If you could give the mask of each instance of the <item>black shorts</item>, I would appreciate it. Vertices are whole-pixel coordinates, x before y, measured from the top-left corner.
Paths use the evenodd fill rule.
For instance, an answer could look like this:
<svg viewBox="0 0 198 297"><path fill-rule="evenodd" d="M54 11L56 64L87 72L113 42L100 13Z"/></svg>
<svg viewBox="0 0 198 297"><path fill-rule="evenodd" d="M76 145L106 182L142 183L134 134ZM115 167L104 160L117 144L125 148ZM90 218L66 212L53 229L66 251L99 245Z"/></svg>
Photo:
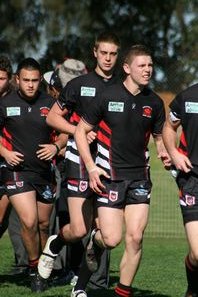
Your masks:
<svg viewBox="0 0 198 297"><path fill-rule="evenodd" d="M181 210L183 218L184 224L191 221L197 221L198 219L198 176L192 172L189 173L179 172L178 177L177 175L176 181L180 191L179 192L179 198Z"/></svg>
<svg viewBox="0 0 198 297"><path fill-rule="evenodd" d="M5 179L5 174L6 166L4 162L0 162L0 200L2 196L6 194Z"/></svg>
<svg viewBox="0 0 198 297"><path fill-rule="evenodd" d="M55 196L55 188L53 184L49 179L42 176L38 173L35 173L27 171L23 171L17 172L9 170L7 170L6 173L6 183L5 181L6 192L8 196L9 197L14 195L31 191L36 191L37 199L39 201L47 204L52 203L54 202Z"/></svg>
<svg viewBox="0 0 198 297"><path fill-rule="evenodd" d="M65 183L64 183L67 190L68 197L76 197L88 199L92 198L95 194L94 193L90 188L89 186L89 182L88 180L76 179L67 179Z"/></svg>
<svg viewBox="0 0 198 297"><path fill-rule="evenodd" d="M105 186L106 187L105 191L101 194L97 196L97 207L103 206L113 208L123 209L126 205L137 204L150 204L150 197L152 185L151 180L142 180L136 181L132 180L110 181L112 180L104 179L106 180L102 180L102 182Z"/></svg>

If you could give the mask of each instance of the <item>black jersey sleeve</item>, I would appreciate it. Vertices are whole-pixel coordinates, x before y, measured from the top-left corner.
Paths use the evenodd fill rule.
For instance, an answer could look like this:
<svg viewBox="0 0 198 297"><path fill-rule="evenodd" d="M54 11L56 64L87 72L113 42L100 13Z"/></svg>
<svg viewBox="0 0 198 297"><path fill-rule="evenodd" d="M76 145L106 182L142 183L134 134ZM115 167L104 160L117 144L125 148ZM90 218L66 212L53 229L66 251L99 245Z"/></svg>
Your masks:
<svg viewBox="0 0 198 297"><path fill-rule="evenodd" d="M160 98L157 103L153 125L153 129L152 134L156 134L154 135L160 134L162 133L162 129L165 121L165 109L163 101Z"/></svg>
<svg viewBox="0 0 198 297"><path fill-rule="evenodd" d="M181 119L182 109L181 111L182 107L182 103L181 105L182 101L181 102L182 98L182 93L181 93L177 95L169 105L171 113L173 113L173 114L177 119Z"/></svg>
<svg viewBox="0 0 198 297"><path fill-rule="evenodd" d="M76 103L78 96L79 89L77 85L75 84L73 80L67 83L67 84L62 90L57 101L57 103L61 109L65 109L66 108L67 110L73 112L71 111L75 110Z"/></svg>
<svg viewBox="0 0 198 297"><path fill-rule="evenodd" d="M3 103L3 99L1 99L0 104L0 130L1 128L1 131L4 126L6 114L5 113L5 107Z"/></svg>

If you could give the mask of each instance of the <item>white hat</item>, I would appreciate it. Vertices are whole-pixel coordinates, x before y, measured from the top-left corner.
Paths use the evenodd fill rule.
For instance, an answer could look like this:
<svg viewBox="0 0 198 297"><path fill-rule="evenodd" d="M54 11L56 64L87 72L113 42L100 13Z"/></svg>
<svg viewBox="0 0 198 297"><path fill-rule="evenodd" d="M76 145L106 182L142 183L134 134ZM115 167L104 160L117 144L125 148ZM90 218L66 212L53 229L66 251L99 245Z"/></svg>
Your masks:
<svg viewBox="0 0 198 297"><path fill-rule="evenodd" d="M68 59L64 61L64 62L59 68L59 77L61 81L63 87L72 79L79 76L84 74L87 73L86 67L84 63L81 61L74 59Z"/></svg>

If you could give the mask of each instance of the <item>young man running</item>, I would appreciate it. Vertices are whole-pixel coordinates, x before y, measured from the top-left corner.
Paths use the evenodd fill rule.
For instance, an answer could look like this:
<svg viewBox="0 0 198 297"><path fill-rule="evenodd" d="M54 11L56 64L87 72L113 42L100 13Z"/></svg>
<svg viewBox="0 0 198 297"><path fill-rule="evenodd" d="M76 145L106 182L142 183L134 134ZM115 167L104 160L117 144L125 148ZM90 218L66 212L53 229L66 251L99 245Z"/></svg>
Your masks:
<svg viewBox="0 0 198 297"><path fill-rule="evenodd" d="M46 123L46 116L55 100L45 93L40 92L39 88L41 80L41 71L39 63L30 57L20 62L17 69L17 74L16 78L19 89L9 94L0 100L0 125L2 137L0 152L7 164L5 176L5 183L7 194L12 205L18 214L21 224L21 234L28 254L31 280L31 290L39 292L45 289L45 282L38 276L37 267L40 251L45 245L48 235L49 220L52 209L54 198L53 192L54 188L52 180L51 160L59 150L60 146L65 144L61 139L51 144L52 130Z"/></svg>
<svg viewBox="0 0 198 297"><path fill-rule="evenodd" d="M169 157L163 145L161 133L165 117L165 112L163 102L148 86L153 70L153 63L150 52L144 45L135 45L130 48L125 57L123 66L126 77L123 83L117 84L107 89L94 100L84 114L77 127L75 133L75 138L79 152L84 162L89 175L90 186L97 194L97 201L99 224L100 229L95 232L92 242L95 247L107 248L111 249L116 247L122 239L123 223L125 223L125 250L120 265L120 279L115 291L115 296L124 297L133 296L131 285L133 281L139 266L142 252L142 246L143 236L148 220L150 197L152 186L149 173L149 167L146 154L147 147L151 133L154 138L157 150L158 158L162 159L165 165L169 164ZM90 153L89 145L87 139L87 134L98 124L98 151L95 163Z"/></svg>
<svg viewBox="0 0 198 297"><path fill-rule="evenodd" d="M71 80L62 91L58 100L52 108L47 118L47 122L53 127L61 132L70 134L67 146L66 157L66 185L68 192L68 203L70 218L70 223L64 226L60 231L59 235L52 236L49 238L38 265L40 275L44 278L48 278L53 268L54 259L66 243L76 241L84 237L88 232L93 220L92 215L93 193L88 184L88 175L83 162L79 155L73 136L77 125L83 112L88 109L91 103L95 99L96 95L114 83L116 79L113 74L113 70L117 60L120 43L117 37L111 33L102 33L96 40L93 52L97 62L95 70L87 74ZM94 141L97 133L92 130L89 134L88 138L91 145L92 154L94 155L96 151L96 144ZM76 290L72 292L72 296L77 296L79 290L77 285ZM69 122L64 117L67 113L71 114Z"/></svg>

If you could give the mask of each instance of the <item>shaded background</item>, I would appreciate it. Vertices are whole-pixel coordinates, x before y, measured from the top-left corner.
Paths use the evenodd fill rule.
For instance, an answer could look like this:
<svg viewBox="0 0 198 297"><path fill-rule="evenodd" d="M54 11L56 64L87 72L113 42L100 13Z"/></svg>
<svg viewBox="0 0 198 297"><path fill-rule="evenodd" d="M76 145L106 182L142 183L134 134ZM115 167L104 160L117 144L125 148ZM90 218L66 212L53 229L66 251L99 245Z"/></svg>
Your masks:
<svg viewBox="0 0 198 297"><path fill-rule="evenodd" d="M57 63L62 63L65 57L71 57L80 59L84 61L89 69L94 68L94 60L92 56L92 49L96 35L102 31L107 30L111 30L115 32L121 40L122 46L122 51L133 44L140 43L144 43L152 49L154 57L155 67L155 72L153 77L152 84L156 91L176 93L190 85L198 81L198 44L197 40L198 32L198 0L166 0L162 1L154 0L121 0L117 1L113 0L12 0L0 0L0 54L5 54L9 56L16 71L16 64L25 57L31 56L39 60L42 66L44 71L50 70L55 67Z"/></svg>

